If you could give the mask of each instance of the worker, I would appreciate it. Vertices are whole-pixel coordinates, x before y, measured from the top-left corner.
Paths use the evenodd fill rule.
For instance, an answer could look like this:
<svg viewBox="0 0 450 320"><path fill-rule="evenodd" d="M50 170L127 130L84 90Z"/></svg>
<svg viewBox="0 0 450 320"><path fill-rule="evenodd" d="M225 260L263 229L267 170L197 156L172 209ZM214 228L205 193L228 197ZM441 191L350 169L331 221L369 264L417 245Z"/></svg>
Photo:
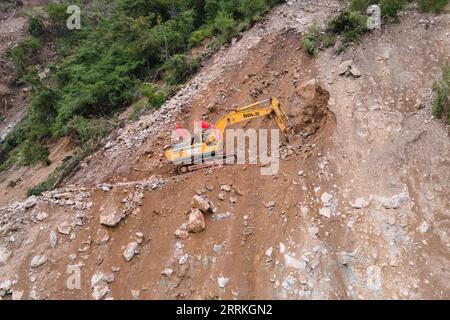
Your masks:
<svg viewBox="0 0 450 320"><path fill-rule="evenodd" d="M219 143L223 142L222 141L222 136L217 128L211 124L208 123L202 120L197 121L199 127L202 131L202 140L208 144L209 145Z"/></svg>

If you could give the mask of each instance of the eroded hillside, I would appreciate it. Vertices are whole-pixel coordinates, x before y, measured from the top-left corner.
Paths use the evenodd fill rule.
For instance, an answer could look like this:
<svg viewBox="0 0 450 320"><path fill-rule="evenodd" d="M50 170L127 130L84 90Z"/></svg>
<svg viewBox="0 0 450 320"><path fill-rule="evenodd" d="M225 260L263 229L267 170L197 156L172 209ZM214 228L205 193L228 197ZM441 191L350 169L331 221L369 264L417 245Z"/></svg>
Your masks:
<svg viewBox="0 0 450 320"><path fill-rule="evenodd" d="M215 54L189 83L160 109L113 133L105 147L82 163L79 171L62 188L3 207L0 211L0 290L4 298L43 299L105 299L175 299L179 298L200 299L229 298L246 299L410 299L449 298L449 221L450 143L447 126L431 116L432 81L440 76L441 65L450 54L450 14L436 16L406 9L398 24L391 24L364 37L363 41L337 56L330 48L311 58L300 46L301 33L339 10L340 1L292 1L277 7L240 39ZM262 176L258 165L233 165L211 168L183 175L174 175L162 152L170 142L170 132L176 122L188 127L198 118L214 120L234 107L276 95L303 135L297 145L281 144L280 171L274 176ZM195 195L210 199L214 212L204 214L205 228L201 232L187 233L193 225L186 225ZM81 289L67 288L68 270L81 269ZM274 123L267 118L239 126L245 128L274 128ZM190 223L202 225L202 215Z"/></svg>

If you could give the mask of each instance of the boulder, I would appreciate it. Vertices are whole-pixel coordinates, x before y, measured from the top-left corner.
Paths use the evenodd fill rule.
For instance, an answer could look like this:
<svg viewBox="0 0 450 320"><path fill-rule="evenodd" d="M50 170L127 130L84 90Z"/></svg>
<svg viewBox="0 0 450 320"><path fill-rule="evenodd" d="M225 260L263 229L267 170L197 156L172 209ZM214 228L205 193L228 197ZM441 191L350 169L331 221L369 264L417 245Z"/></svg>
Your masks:
<svg viewBox="0 0 450 320"><path fill-rule="evenodd" d="M0 266L1 266L5 265L7 261L11 255L11 252L7 249L1 246L0 247Z"/></svg>
<svg viewBox="0 0 450 320"><path fill-rule="evenodd" d="M127 262L130 262L133 258L135 254L138 247L138 243L136 242L132 242L128 244L123 253L123 256Z"/></svg>
<svg viewBox="0 0 450 320"><path fill-rule="evenodd" d="M194 233L200 232L205 229L205 222L203 214L200 210L196 209L192 209L189 215L188 221L187 224L187 229L189 232Z"/></svg>
<svg viewBox="0 0 450 320"><path fill-rule="evenodd" d="M212 213L213 209L213 205L212 204L207 198L203 196L195 195L192 200L191 205L192 203L193 208L199 209L204 213Z"/></svg>
<svg viewBox="0 0 450 320"><path fill-rule="evenodd" d="M122 219L123 217L122 213L118 212L115 210L109 211L101 210L100 215L100 224L109 227L113 227L117 226Z"/></svg>
<svg viewBox="0 0 450 320"><path fill-rule="evenodd" d="M352 66L353 62L353 60L345 60L338 66L337 71L338 75L344 75L349 71Z"/></svg>
<svg viewBox="0 0 450 320"><path fill-rule="evenodd" d="M37 268L41 266L46 263L47 259L48 258L44 255L37 255L33 257L30 263L30 266L33 268Z"/></svg>

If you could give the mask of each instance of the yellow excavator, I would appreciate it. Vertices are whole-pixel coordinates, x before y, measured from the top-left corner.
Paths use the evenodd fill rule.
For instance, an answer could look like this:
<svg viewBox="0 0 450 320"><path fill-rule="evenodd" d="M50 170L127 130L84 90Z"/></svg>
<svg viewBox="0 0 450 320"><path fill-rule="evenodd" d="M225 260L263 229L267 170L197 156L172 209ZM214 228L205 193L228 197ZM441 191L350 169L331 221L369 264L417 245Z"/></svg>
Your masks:
<svg viewBox="0 0 450 320"><path fill-rule="evenodd" d="M287 136L289 128L284 124L283 115L289 123L289 120L283 111L278 100L274 97L260 101L236 110L224 115L217 120L214 126L210 126L207 134L194 135L189 144L183 143L177 144L165 152L165 155L168 160L176 165L176 169L179 174L182 174L218 164L234 162L237 157L234 155L223 156L223 143L222 139L224 135L226 127L233 124L269 115L273 116L280 130ZM261 105L268 103L268 106Z"/></svg>

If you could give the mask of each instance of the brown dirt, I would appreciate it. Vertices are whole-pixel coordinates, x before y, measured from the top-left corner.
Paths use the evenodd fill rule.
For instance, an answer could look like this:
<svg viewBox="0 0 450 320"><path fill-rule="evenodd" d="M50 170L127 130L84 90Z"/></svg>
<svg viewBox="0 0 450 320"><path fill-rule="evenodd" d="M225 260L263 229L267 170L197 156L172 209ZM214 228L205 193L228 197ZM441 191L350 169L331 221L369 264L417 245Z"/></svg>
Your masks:
<svg viewBox="0 0 450 320"><path fill-rule="evenodd" d="M318 58L310 58L299 47L299 33L315 20L322 21L337 5L333 0L306 4L296 2L280 6L236 43L214 55L190 83L162 109L115 133L112 144L86 160L68 186L56 192L70 191L75 204L48 193L34 207L16 214L24 223L9 219L0 220L0 240L13 252L6 265L2 267L0 280L16 279L13 291L24 291L24 299L35 294L41 299L92 299L91 276L99 271L116 274L106 298L133 299L132 290L139 290L141 299L233 299L448 299L450 295L448 266L450 259L448 248L450 142L445 125L430 116L429 88L450 48L450 38L444 35L450 28L450 15L441 15L428 30L418 24L419 17L432 18L409 10L399 24L386 26L383 31L369 35L342 56L335 56L331 49L321 52ZM175 121L189 127L199 118L213 120L232 109L271 96L277 96L303 138L298 147L282 146L279 174L262 176L258 165L219 166L179 176L169 172L170 165L163 158L163 147L169 143L169 133ZM217 212L205 215L206 230L178 240L173 233L186 221L194 194L202 194L214 203ZM126 212L126 217L114 229L101 226L98 219L102 208ZM337 65L350 57L361 70L361 78L342 77L336 74ZM70 290L66 288L67 266L81 265L81 290ZM129 263L121 256L126 245L137 239L136 232L145 234L138 253ZM59 234L56 248L50 247L49 234L64 222L72 225L72 236ZM235 127L246 128L276 128L271 119L258 119ZM30 269L30 261L36 254L47 254L48 262L36 269ZM135 209L127 209L138 191L144 194L143 202ZM44 210L50 216L42 222L36 221L35 215ZM224 289L218 286L218 277L230 278ZM76 225L77 215L85 214L82 225ZM158 178L164 181L163 185L148 187ZM172 275L161 275L165 267L173 270ZM272 209L266 208L269 201L276 201ZM15 210L2 209L6 217ZM230 192L221 190L222 185L230 186ZM313 78L319 86L306 84ZM416 108L418 98L425 106ZM419 56L410 46L422 50ZM82 208L92 201L91 209Z"/></svg>

